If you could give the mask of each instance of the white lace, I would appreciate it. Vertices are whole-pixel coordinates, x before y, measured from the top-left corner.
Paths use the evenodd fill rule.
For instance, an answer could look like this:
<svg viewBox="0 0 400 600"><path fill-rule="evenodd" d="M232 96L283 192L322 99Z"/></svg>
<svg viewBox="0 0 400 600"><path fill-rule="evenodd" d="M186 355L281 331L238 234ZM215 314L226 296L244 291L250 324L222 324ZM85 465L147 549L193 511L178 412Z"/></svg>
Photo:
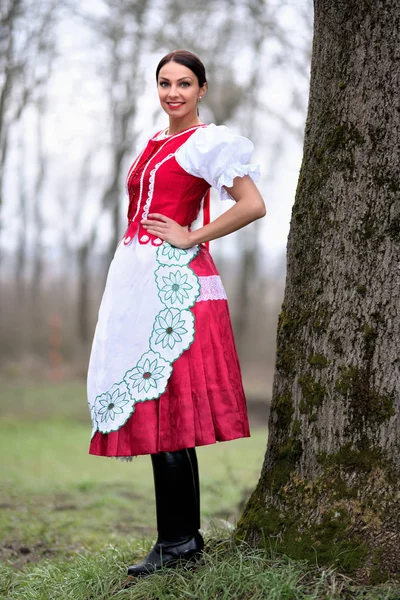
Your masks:
<svg viewBox="0 0 400 600"><path fill-rule="evenodd" d="M212 300L226 300L227 298L220 276L200 276L199 279L201 287L200 294L197 299L196 302Z"/></svg>
<svg viewBox="0 0 400 600"><path fill-rule="evenodd" d="M169 139L166 140L166 141L149 160L146 164L143 170L140 180L140 187L139 196L138 200L137 207L134 217L132 219L134 222L140 210L141 206L142 197L145 173L150 163L164 147L168 143ZM147 218L148 210L151 200L147 199L146 205L148 202L147 212L145 218ZM151 192L151 195L153 195L154 185L154 176L153 179L153 184ZM155 166L158 168L159 164ZM149 191L149 197L150 195L150 189Z"/></svg>
<svg viewBox="0 0 400 600"><path fill-rule="evenodd" d="M249 164L244 165L235 165L226 169L226 170L219 178L218 183L216 187L220 193L220 200L232 200L231 196L224 186L228 187L232 187L236 177L242 177L246 175L249 175L253 181L258 181L260 177L260 169L259 165Z"/></svg>

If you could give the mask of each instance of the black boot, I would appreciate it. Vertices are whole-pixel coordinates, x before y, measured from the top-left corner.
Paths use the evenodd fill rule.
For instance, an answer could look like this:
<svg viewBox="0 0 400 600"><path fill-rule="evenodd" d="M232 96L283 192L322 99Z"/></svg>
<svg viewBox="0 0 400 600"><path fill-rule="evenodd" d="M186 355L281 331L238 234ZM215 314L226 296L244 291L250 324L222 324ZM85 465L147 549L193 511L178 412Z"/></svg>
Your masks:
<svg viewBox="0 0 400 600"><path fill-rule="evenodd" d="M164 567L172 567L180 563L190 563L202 552L204 545L203 538L199 532L200 524L200 506L199 481L197 459L195 449L191 448L173 452L162 452L151 456L154 476L158 535L156 544L143 561L128 568L128 575L133 576L148 575Z"/></svg>

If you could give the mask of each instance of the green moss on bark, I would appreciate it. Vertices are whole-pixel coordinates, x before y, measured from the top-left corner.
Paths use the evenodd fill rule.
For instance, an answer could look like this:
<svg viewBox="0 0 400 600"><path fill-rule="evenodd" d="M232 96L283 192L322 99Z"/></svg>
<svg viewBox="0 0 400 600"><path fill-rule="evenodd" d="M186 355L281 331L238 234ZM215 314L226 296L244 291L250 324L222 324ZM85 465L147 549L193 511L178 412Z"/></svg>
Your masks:
<svg viewBox="0 0 400 600"><path fill-rule="evenodd" d="M341 340L333 331L329 331L329 340L330 344L334 351L338 356L342 356L343 354L343 345Z"/></svg>
<svg viewBox="0 0 400 600"><path fill-rule="evenodd" d="M313 366L318 368L322 368L326 367L329 363L328 359L324 356L321 354L312 354L308 359L310 366Z"/></svg>
<svg viewBox="0 0 400 600"><path fill-rule="evenodd" d="M299 419L295 419L292 424L292 429L291 431L293 436L295 437L299 435L301 431L301 423Z"/></svg>
<svg viewBox="0 0 400 600"><path fill-rule="evenodd" d="M373 327L368 324L365 324L363 328L363 333L364 339L367 343L372 342L376 339L378 334L377 333Z"/></svg>
<svg viewBox="0 0 400 600"><path fill-rule="evenodd" d="M383 423L395 415L395 411L393 398L379 394L370 384L370 376L366 369L362 369L352 366L341 368L341 375L335 383L335 388L347 401L349 409L350 425L352 431L364 435L366 427L370 426L375 428Z"/></svg>
<svg viewBox="0 0 400 600"><path fill-rule="evenodd" d="M364 541L357 535L349 535L353 515L341 503L327 509L322 505L322 512L321 519L315 523L305 523L297 511L298 505L302 503L306 505L315 500L316 488L294 476L294 478L282 494L282 501L286 505L283 511L273 506L265 506L260 484L250 498L236 530L236 537L239 541L248 539L248 532L256 533L258 545L269 550L272 544L280 551L296 559L333 566L348 574L352 574L363 565L368 549Z"/></svg>
<svg viewBox="0 0 400 600"><path fill-rule="evenodd" d="M293 403L291 394L288 392L278 397L277 401L274 405L274 411L277 416L276 428L280 431L287 431L290 427L291 422L294 411Z"/></svg>
<svg viewBox="0 0 400 600"><path fill-rule="evenodd" d="M253 543L268 549L273 545L275 549L297 559L334 567L344 573L371 583L385 582L387 577L385 553L381 546L383 527L390 517L387 507L391 506L392 516L397 521L398 512L397 489L394 478L391 484L386 476L390 468L379 451L371 452L372 461L368 464L363 457L348 447L333 455L323 457L323 473L314 481L305 480L294 471L280 489L266 495L263 478L251 497L239 522L236 534L237 538L249 541L249 534ZM389 504L382 504L381 496L382 491Z"/></svg>
<svg viewBox="0 0 400 600"><path fill-rule="evenodd" d="M317 163L311 168L309 164L306 170L307 178L300 172L299 183L296 194L297 197L302 197L306 190L308 194L312 194L328 181L331 171L341 172L347 177L353 178L355 166L355 149L365 143L364 136L357 126L349 122L345 123L338 123L338 117L329 110L325 110L321 124L321 131L324 135L318 137L318 142L312 145L309 152L308 160Z"/></svg>
<svg viewBox="0 0 400 600"><path fill-rule="evenodd" d="M271 506L267 511L263 499L262 486L260 482L253 492L247 502L241 517L236 531L237 539L245 540L250 530L256 532L256 536L259 538L277 531L280 526L279 511Z"/></svg>
<svg viewBox="0 0 400 600"><path fill-rule="evenodd" d="M296 438L289 438L275 450L274 468L267 474L266 479L267 487L273 491L278 491L289 479L292 472L294 472L303 452L302 442Z"/></svg>
<svg viewBox="0 0 400 600"><path fill-rule="evenodd" d="M318 563L331 565L348 574L352 574L363 565L368 552L367 545L358 537L351 539L348 535L348 530L351 517L343 507L326 513L319 523L304 530L299 525L293 522L286 528L282 546L282 551L297 560L306 560L313 563L317 559Z"/></svg>
<svg viewBox="0 0 400 600"><path fill-rule="evenodd" d="M318 456L318 462L325 468L338 468L350 473L355 472L353 471L370 473L374 468L386 465L381 448L377 447L367 447L360 450L355 449L352 443L348 442L337 452L332 454L320 453Z"/></svg>
<svg viewBox="0 0 400 600"><path fill-rule="evenodd" d="M356 286L356 290L358 294L364 298L366 295L366 291L367 289L365 284L359 284Z"/></svg>
<svg viewBox="0 0 400 600"><path fill-rule="evenodd" d="M276 357L276 366L279 371L284 372L293 378L296 373L296 366L299 362L299 358L303 355L303 346L300 340L304 337L304 328L310 328L316 332L321 333L328 330L329 323L332 315L332 310L328 303L324 302L316 303L316 299L321 293L318 287L310 297L303 299L300 310L295 309L289 310L284 303L278 320L278 339ZM321 368L328 365L328 360L320 354L316 354L309 358L313 366Z"/></svg>
<svg viewBox="0 0 400 600"><path fill-rule="evenodd" d="M326 391L325 387L308 375L305 375L299 378L299 381L302 392L302 397L299 404L300 413L311 417L315 411L322 405Z"/></svg>

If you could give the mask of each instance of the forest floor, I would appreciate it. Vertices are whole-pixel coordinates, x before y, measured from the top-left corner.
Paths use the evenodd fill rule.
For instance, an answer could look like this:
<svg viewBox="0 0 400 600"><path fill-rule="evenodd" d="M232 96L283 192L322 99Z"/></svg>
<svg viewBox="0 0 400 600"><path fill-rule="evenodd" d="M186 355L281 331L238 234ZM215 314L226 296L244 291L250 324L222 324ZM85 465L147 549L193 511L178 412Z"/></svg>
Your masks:
<svg viewBox="0 0 400 600"><path fill-rule="evenodd" d="M252 424L252 438L198 448L198 455L201 477L202 523L207 549L204 558L193 571L179 569L141 580L128 589L124 589L126 566L138 560L150 547L155 536L153 486L149 457L139 457L129 463L87 455L90 427L86 406L84 386L81 382L14 384L2 384L0 403L0 451L2 459L0 501L0 597L12 600L105 600L110 598L154 600L192 599L199 600L273 600L351 598L375 600L400 600L400 589L389 585L361 589L354 586L350 580L330 570L291 561L284 557L233 544L230 535L247 497L257 483L266 447L267 432L263 409L260 403L249 403Z"/></svg>

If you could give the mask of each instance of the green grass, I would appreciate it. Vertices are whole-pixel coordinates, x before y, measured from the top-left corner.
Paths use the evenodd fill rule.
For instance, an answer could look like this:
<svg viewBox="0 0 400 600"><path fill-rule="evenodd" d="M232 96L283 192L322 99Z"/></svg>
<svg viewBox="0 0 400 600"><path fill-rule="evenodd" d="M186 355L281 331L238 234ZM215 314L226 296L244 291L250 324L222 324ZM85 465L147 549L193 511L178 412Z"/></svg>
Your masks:
<svg viewBox="0 0 400 600"><path fill-rule="evenodd" d="M151 464L148 456L137 457L129 464L109 458L89 456L88 449L91 430L83 384L73 383L60 385L50 384L23 385L15 384L2 387L0 410L0 451L2 458L2 483L0 491L0 558L19 567L47 556L66 557L78 551L98 549L125 540L149 538L155 535L155 513ZM210 519L224 519L234 523L239 513L239 507L254 486L259 475L266 444L266 430L257 430L251 438L199 448L198 452L201 480L203 526L207 527Z"/></svg>
<svg viewBox="0 0 400 600"><path fill-rule="evenodd" d="M11 381L1 381L0 413L1 419L20 417L27 421L36 422L53 418L60 419L71 419L85 424L88 420L88 415L85 384L81 381L73 381L58 383L49 382Z"/></svg>
<svg viewBox="0 0 400 600"><path fill-rule="evenodd" d="M183 599L204 600L330 600L336 598L344 600L400 600L400 591L388 586L361 589L353 587L348 580L330 570L312 569L303 563L291 561L287 558L270 555L247 547L238 547L228 541L211 546L206 552L201 562L194 570L178 569L162 572L150 577L131 582L127 589L126 565L137 560L138 556L148 549L148 544L143 548L122 542L115 547L110 547L99 552L78 554L71 560L46 561L19 572L7 567L0 572L0 597L12 600L105 600L113 598L124 600L179 600Z"/></svg>
<svg viewBox="0 0 400 600"><path fill-rule="evenodd" d="M257 482L265 452L266 430L254 430L251 438L199 448L198 453L201 478L202 508L202 525L205 531L207 550L203 560L194 571L179 569L138 581L132 588L124 589L126 566L136 561L149 549L156 534L150 457L139 457L128 463L88 455L90 426L86 405L84 385L80 383L50 384L14 384L2 386L0 409L0 451L2 458L0 498L0 597L19 600L104 600L109 598L155 600L189 599L204 600L318 600L329 599L400 600L400 590L389 586L360 589L351 586L351 582L337 574L243 546L237 547L230 540L230 530L239 515L243 503Z"/></svg>
<svg viewBox="0 0 400 600"><path fill-rule="evenodd" d="M22 421L16 422L9 418L0 424L0 452L3 458L2 481L0 496L0 537L8 543L35 548L39 542L44 550L57 554L114 542L124 536L141 537L155 534L152 472L149 457L137 457L130 463L88 455L90 426L72 422L52 420L34 423ZM266 432L256 432L253 438L198 449L199 466L201 474L202 514L205 525L210 517L234 520L238 513L238 506L256 482L265 448Z"/></svg>

